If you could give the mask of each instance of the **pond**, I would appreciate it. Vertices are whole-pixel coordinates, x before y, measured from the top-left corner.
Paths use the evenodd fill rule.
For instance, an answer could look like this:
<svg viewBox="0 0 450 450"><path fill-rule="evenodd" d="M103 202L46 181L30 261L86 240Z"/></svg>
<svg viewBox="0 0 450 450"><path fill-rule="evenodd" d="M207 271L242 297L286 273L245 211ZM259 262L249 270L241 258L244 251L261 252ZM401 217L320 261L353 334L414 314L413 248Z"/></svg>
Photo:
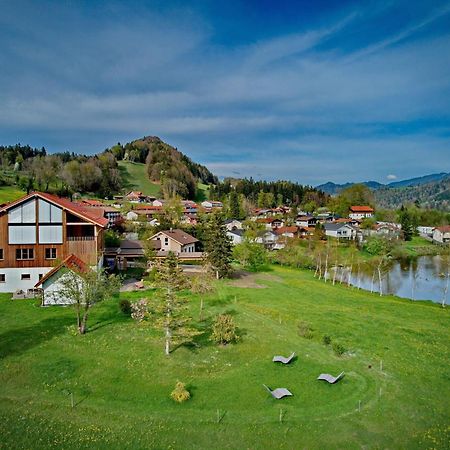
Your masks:
<svg viewBox="0 0 450 450"><path fill-rule="evenodd" d="M382 271L382 281L381 285L383 294L390 294L414 300L429 300L440 303L445 299L445 303L449 305L449 292L448 267L441 256L423 256L422 257L390 261ZM366 290L380 292L380 286L378 272L372 268L368 269L366 268L363 272L362 268L359 280L354 272L350 283L356 285Z"/></svg>

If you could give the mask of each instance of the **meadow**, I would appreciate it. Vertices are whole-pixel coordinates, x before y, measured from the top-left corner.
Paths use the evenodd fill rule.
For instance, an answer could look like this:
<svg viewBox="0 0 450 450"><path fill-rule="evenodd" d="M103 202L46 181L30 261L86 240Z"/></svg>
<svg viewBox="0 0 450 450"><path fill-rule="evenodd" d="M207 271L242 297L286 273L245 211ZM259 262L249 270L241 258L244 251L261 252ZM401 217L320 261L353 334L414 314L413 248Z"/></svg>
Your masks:
<svg viewBox="0 0 450 450"><path fill-rule="evenodd" d="M447 448L450 437L449 336L449 311L429 302L413 302L389 296L384 297L344 286L334 286L314 279L311 272L273 266L271 272L256 274L245 280L218 281L215 292L205 297L205 321L198 321L200 298L190 294L191 312L201 333L192 345L177 347L169 357L164 356L162 335L149 324L139 325L119 311L117 298L110 299L92 308L89 331L84 337L74 334L74 310L69 307L40 308L34 300L11 301L8 295L0 294L0 448L62 448L279 449L398 449ZM233 315L241 337L238 343L219 347L209 340L209 328L214 317L223 311ZM176 404L169 395L178 380L185 382L193 396L186 403ZM263 389L263 383L273 388L287 387L295 396L277 401ZM320 373L337 374L345 370L345 378L335 386L315 380ZM275 365L271 360L274 354L287 355L295 351L298 358L288 366ZM321 341L325 334L345 348L347 352L341 357ZM122 293L121 298L137 299L154 294L149 292ZM300 322L307 323L313 333L306 337L298 331Z"/></svg>

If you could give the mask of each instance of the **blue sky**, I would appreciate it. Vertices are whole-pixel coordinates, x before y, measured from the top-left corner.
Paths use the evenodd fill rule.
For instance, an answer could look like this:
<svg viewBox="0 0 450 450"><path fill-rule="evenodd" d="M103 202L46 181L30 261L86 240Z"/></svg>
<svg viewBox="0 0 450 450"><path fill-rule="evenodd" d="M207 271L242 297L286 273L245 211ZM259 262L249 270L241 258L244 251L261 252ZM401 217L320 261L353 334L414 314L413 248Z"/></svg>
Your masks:
<svg viewBox="0 0 450 450"><path fill-rule="evenodd" d="M450 170L450 1L424 1L226 1L41 1L0 0L0 144L26 143L53 151L97 152L119 141L123 143L147 135L157 135L221 176L250 176L268 179L288 179L314 185L330 180L336 182L373 180L382 182Z"/></svg>

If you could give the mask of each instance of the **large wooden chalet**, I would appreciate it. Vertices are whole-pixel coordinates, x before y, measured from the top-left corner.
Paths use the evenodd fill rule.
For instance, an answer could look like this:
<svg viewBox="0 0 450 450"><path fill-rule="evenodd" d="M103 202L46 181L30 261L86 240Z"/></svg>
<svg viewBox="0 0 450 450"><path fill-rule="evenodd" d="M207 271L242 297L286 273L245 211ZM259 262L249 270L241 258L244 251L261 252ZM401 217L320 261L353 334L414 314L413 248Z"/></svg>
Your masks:
<svg viewBox="0 0 450 450"><path fill-rule="evenodd" d="M60 262L73 254L89 266L96 266L101 263L104 244L103 232L108 224L108 220L88 207L83 207L68 200L46 193L34 192L22 198L0 207L0 292L14 292L20 289L24 291L34 288L41 279Z"/></svg>

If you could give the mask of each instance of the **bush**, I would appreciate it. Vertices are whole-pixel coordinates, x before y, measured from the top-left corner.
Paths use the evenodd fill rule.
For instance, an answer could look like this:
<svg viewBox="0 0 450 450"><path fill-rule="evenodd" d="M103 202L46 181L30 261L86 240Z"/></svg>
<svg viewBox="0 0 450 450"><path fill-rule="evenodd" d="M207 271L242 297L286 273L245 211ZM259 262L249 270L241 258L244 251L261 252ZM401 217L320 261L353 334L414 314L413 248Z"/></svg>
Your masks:
<svg viewBox="0 0 450 450"><path fill-rule="evenodd" d="M326 345L330 345L331 343L331 337L327 335L324 335L322 339L323 344Z"/></svg>
<svg viewBox="0 0 450 450"><path fill-rule="evenodd" d="M119 303L119 308L122 313L130 317L132 310L130 301L126 299L122 299Z"/></svg>
<svg viewBox="0 0 450 450"><path fill-rule="evenodd" d="M253 242L245 241L240 244L235 245L233 251L233 255L234 259L238 260L245 268L253 272L261 271L265 269L268 263L268 253L265 249L263 245Z"/></svg>
<svg viewBox="0 0 450 450"><path fill-rule="evenodd" d="M236 327L233 320L232 316L228 314L222 314L217 317L212 327L212 333L210 339L212 341L219 344L225 345L232 342L236 342L239 338L236 331Z"/></svg>
<svg viewBox="0 0 450 450"><path fill-rule="evenodd" d="M332 344L332 348L335 354L340 357L341 356L346 352L346 350L344 346L336 342Z"/></svg>
<svg viewBox="0 0 450 450"><path fill-rule="evenodd" d="M313 330L310 325L306 322L300 322L298 325L298 334L302 337L303 337L307 339L312 339L313 337Z"/></svg>
<svg viewBox="0 0 450 450"><path fill-rule="evenodd" d="M175 388L171 393L171 398L175 401L179 403L185 402L186 401L190 399L190 394L188 390L186 389L185 385L186 384L179 381L177 381Z"/></svg>

